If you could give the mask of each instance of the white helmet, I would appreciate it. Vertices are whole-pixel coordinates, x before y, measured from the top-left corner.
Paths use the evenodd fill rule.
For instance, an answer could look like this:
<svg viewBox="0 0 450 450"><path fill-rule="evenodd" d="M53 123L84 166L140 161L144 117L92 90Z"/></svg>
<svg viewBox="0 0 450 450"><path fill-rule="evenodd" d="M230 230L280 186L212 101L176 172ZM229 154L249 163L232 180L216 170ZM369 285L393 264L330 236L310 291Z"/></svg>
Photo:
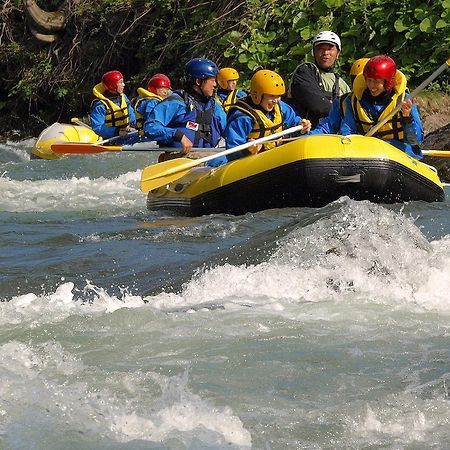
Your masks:
<svg viewBox="0 0 450 450"><path fill-rule="evenodd" d="M336 45L339 51L341 51L341 41L338 35L335 33L331 31L321 31L314 37L313 42L313 48L318 44L323 43L327 43Z"/></svg>

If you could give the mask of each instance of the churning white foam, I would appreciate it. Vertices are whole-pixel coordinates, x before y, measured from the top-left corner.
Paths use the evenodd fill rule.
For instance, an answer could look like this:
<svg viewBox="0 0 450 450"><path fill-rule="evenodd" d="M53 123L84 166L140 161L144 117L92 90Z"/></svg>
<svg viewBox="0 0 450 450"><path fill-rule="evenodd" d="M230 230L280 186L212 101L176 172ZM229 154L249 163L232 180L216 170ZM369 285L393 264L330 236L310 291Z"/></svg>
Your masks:
<svg viewBox="0 0 450 450"><path fill-rule="evenodd" d="M141 209L145 208L145 196L138 189L141 170L129 172L112 179L101 177L93 180L87 177L65 179L27 180L20 181L11 179L5 175L0 177L0 189L3 194L0 199L0 210L12 212L74 211L83 210L103 210L112 212L133 209L137 206Z"/></svg>

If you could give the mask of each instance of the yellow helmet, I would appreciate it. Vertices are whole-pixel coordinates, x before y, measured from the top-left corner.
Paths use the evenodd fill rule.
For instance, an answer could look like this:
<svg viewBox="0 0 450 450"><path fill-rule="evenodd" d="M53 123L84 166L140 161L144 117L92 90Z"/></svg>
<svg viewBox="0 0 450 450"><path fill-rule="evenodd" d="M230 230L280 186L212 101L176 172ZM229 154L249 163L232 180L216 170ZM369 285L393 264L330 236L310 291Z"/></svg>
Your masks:
<svg viewBox="0 0 450 450"><path fill-rule="evenodd" d="M217 81L219 85L222 89L226 89L228 85L227 86L228 81L234 80L238 80L239 79L239 75L238 71L232 68L223 68L219 70L217 77Z"/></svg>
<svg viewBox="0 0 450 450"><path fill-rule="evenodd" d="M281 76L276 73L270 70L258 70L253 76L250 83L250 93L252 100L256 105L260 104L263 94L278 95L283 95L285 92L285 85L283 80Z"/></svg>
<svg viewBox="0 0 450 450"><path fill-rule="evenodd" d="M364 68L367 63L369 60L369 58L360 58L354 62L350 70L350 75L355 77L363 73Z"/></svg>

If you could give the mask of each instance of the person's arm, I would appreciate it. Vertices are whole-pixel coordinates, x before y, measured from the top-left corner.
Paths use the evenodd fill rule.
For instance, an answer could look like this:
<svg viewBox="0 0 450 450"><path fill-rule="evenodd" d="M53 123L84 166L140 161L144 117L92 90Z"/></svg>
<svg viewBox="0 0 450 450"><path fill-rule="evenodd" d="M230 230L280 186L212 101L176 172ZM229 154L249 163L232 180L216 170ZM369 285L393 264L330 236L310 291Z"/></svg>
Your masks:
<svg viewBox="0 0 450 450"><path fill-rule="evenodd" d="M323 90L319 85L317 79L317 75L313 66L308 64L303 64L298 67L292 78L291 89L291 95L297 111L307 111L318 117L322 117L327 115L331 108L331 95Z"/></svg>
<svg viewBox="0 0 450 450"><path fill-rule="evenodd" d="M104 139L108 139L117 135L118 135L118 128L106 125L105 126L106 109L104 105L100 102L96 100L93 105L91 110L90 117L91 126L93 131Z"/></svg>
<svg viewBox="0 0 450 450"><path fill-rule="evenodd" d="M409 113L406 117L402 115L402 123L404 131L404 142L408 144L415 145L419 145L423 142L424 136L423 126L420 117L418 109L416 104L412 104L412 106L409 110Z"/></svg>
<svg viewBox="0 0 450 450"><path fill-rule="evenodd" d="M160 101L158 99L154 98L150 98L142 101L139 105L139 112L142 114L144 123L149 117L150 113Z"/></svg>
<svg viewBox="0 0 450 450"><path fill-rule="evenodd" d="M320 118L318 125L309 133L313 135L320 134L334 134L339 133L340 128L342 119L340 107L340 99L336 98L333 102L332 107L327 117Z"/></svg>
<svg viewBox="0 0 450 450"><path fill-rule="evenodd" d="M248 137L253 128L253 121L251 117L236 111L230 118L226 126L224 134L227 149L236 147L245 143L248 141ZM250 154L247 150L237 152L227 155L228 161L239 159Z"/></svg>
<svg viewBox="0 0 450 450"><path fill-rule="evenodd" d="M215 102L214 109L214 115L218 117L219 127L219 132L220 136L224 137L225 130L227 123L227 116L224 110L221 105L217 102Z"/></svg>
<svg viewBox="0 0 450 450"><path fill-rule="evenodd" d="M355 118L353 112L353 108L352 110L350 95L345 99L346 105L346 109L344 117L341 122L341 124L339 132L341 135L358 134Z"/></svg>
<svg viewBox="0 0 450 450"><path fill-rule="evenodd" d="M309 133L311 126L311 122L308 120L302 119L294 110L290 105L280 100L280 107L282 112L283 118L283 122L284 128L290 128L300 124L302 124L304 128L299 132L302 134Z"/></svg>
<svg viewBox="0 0 450 450"><path fill-rule="evenodd" d="M173 100L163 101L157 104L149 114L148 119L144 122L143 129L146 137L157 142L170 142L174 141L181 142L184 135L183 133L175 128L171 128L170 125L171 121L179 114L180 114L185 106L181 101Z"/></svg>

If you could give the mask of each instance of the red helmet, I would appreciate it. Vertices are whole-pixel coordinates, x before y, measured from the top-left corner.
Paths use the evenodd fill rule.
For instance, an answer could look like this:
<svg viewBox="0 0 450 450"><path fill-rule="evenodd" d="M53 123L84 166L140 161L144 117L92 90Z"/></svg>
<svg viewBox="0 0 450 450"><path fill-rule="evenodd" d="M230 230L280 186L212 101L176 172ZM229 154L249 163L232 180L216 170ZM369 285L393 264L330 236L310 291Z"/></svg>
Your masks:
<svg viewBox="0 0 450 450"><path fill-rule="evenodd" d="M104 74L102 78L102 82L106 89L112 92L116 92L117 90L117 85L120 80L124 78L121 72L116 70L112 70L114 71L109 71Z"/></svg>
<svg viewBox="0 0 450 450"><path fill-rule="evenodd" d="M386 90L390 90L393 86L396 73L397 69L396 65L393 59L386 55L379 55L371 58L367 63L364 68L363 74L365 78L380 79L385 80L385 86Z"/></svg>
<svg viewBox="0 0 450 450"><path fill-rule="evenodd" d="M149 81L148 84L147 89L151 92L156 93L156 89L165 87L170 89L171 87L171 83L170 79L164 74L158 73L154 75L153 75Z"/></svg>

